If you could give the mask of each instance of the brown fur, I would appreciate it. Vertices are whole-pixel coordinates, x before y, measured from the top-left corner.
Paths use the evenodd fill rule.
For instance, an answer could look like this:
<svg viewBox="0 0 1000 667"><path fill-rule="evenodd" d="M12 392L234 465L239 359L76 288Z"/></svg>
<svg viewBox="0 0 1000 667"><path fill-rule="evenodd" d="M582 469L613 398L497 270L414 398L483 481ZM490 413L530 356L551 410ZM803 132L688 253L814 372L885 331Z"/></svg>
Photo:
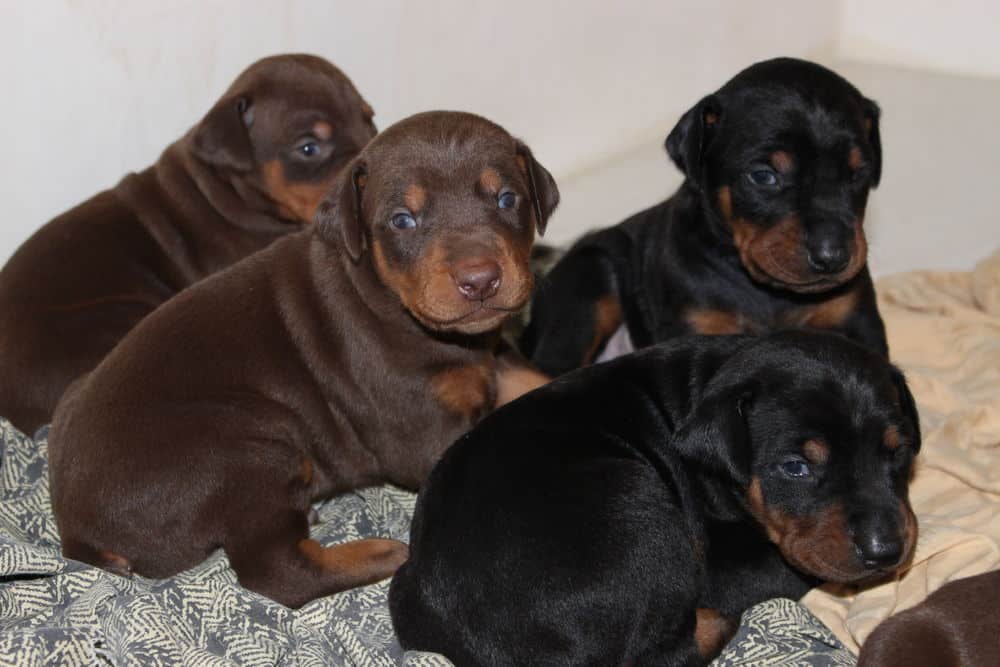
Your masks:
<svg viewBox="0 0 1000 667"><path fill-rule="evenodd" d="M803 453L809 462L815 464L822 464L828 461L830 454L830 448L828 444L822 440L814 438L804 442L803 449Z"/></svg>
<svg viewBox="0 0 1000 667"><path fill-rule="evenodd" d="M502 183L500 176L495 169L488 168L483 170L480 176L479 182L484 191L493 194L498 194Z"/></svg>
<svg viewBox="0 0 1000 667"><path fill-rule="evenodd" d="M895 451L902 444L898 428L891 425L885 431L883 440L885 447L891 451Z"/></svg>
<svg viewBox="0 0 1000 667"><path fill-rule="evenodd" d="M863 157L861 149L855 146L850 149L848 156L848 165L851 170L855 171L861 167Z"/></svg>
<svg viewBox="0 0 1000 667"><path fill-rule="evenodd" d="M426 203L427 197L426 191L419 185L415 184L411 184L406 190L404 194L404 202L407 207L412 213L417 214L421 211Z"/></svg>
<svg viewBox="0 0 1000 667"><path fill-rule="evenodd" d="M776 170L783 173L791 170L794 166L794 159L791 154L786 151L775 151L771 156L771 164Z"/></svg>
<svg viewBox="0 0 1000 667"><path fill-rule="evenodd" d="M857 308L860 298L859 289L855 287L829 299L810 306L796 308L787 312L782 319L785 324L792 326L804 326L823 329L834 329L840 327Z"/></svg>
<svg viewBox="0 0 1000 667"><path fill-rule="evenodd" d="M691 310L685 314L684 319L696 333L710 335L738 334L753 331L754 327L750 327L741 313L724 311L712 309Z"/></svg>
<svg viewBox="0 0 1000 667"><path fill-rule="evenodd" d="M920 604L890 617L878 625L862 646L857 667L975 667L1000 664L1000 616L995 612L1000 606L1000 570L948 582Z"/></svg>
<svg viewBox="0 0 1000 667"><path fill-rule="evenodd" d="M496 363L499 324L527 300L528 253L534 236L533 200L547 219L559 198L552 179L523 146L498 126L473 115L438 111L410 117L382 133L346 168L317 213L317 225L281 240L164 304L122 341L98 368L72 387L58 406L49 441L52 504L66 556L104 566L101 550L120 555L138 574L160 578L193 566L221 545L243 585L290 606L390 575L405 557L406 546L391 540L371 540L323 548L307 535L312 502L379 482L417 489L444 449L493 407L497 395L516 397L503 378L518 366ZM418 173L436 175L423 184L429 203L439 191L448 193L426 213L427 236L393 228L386 220ZM485 298L463 296L454 277L468 261L487 258L503 267L506 287ZM526 204L517 210L502 210L475 189L484 162L491 164ZM477 319L454 317L446 308L475 301L485 313ZM520 175L515 156L523 155L535 174L532 186ZM429 293L420 283L433 278Z"/></svg>
<svg viewBox="0 0 1000 667"><path fill-rule="evenodd" d="M486 365L479 364L449 368L433 376L431 383L434 394L443 405L456 414L472 417L477 417L491 410L495 400L494 369Z"/></svg>
<svg viewBox="0 0 1000 667"><path fill-rule="evenodd" d="M736 629L736 624L730 619L722 615L716 609L696 608L696 623L694 637L700 655L707 660L719 654L724 646L732 637Z"/></svg>
<svg viewBox="0 0 1000 667"><path fill-rule="evenodd" d="M326 61L307 55L286 55L263 59L243 72L208 114L188 133L165 150L156 163L47 223L18 249L0 273L0 414L29 434L49 421L59 397L73 379L92 369L143 318L182 289L226 267L311 222L318 198L329 188L339 170L375 133L370 110L346 76ZM332 147L328 155L307 164L288 156L298 140L309 132Z"/></svg>
<svg viewBox="0 0 1000 667"><path fill-rule="evenodd" d="M775 507L769 505L763 495L760 480L754 477L748 489L748 505L753 515L765 530L769 538L779 549L786 560L800 570L810 572L827 581L840 582L855 582L861 573L842 507L833 505L811 515L795 516L783 513ZM905 521L904 534L904 556L900 561L905 564L912 556L916 540L916 519L908 505L904 503L902 508Z"/></svg>
<svg viewBox="0 0 1000 667"><path fill-rule="evenodd" d="M338 577L344 577L342 584L344 588L348 588L370 584L391 576L406 559L408 555L408 549L406 545L395 540L370 538L323 548L315 539L305 539L299 542L299 551L315 566Z"/></svg>
<svg viewBox="0 0 1000 667"><path fill-rule="evenodd" d="M591 345L583 361L586 363L594 357L603 342L619 327L623 320L623 315L620 303L614 294L598 299L594 305L594 337Z"/></svg>
<svg viewBox="0 0 1000 667"><path fill-rule="evenodd" d="M305 224L312 222L318 204L329 188L329 183L324 182L314 183L297 183L289 181L285 174L285 168L280 160L275 159L263 165L262 170L267 191L270 197L278 204L279 214L288 219L295 219Z"/></svg>

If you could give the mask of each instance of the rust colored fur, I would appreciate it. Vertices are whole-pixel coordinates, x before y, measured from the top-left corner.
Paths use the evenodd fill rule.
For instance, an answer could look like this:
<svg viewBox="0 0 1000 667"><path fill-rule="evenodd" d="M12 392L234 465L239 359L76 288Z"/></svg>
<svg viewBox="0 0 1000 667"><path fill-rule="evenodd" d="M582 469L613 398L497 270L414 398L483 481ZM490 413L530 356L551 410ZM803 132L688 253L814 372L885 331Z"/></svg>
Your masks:
<svg viewBox="0 0 1000 667"><path fill-rule="evenodd" d="M1000 604L1000 571L994 571L950 582L930 595L925 601L914 607L890 617L876 628L862 646L857 667L975 667L1000 664L1000 616L996 613Z"/></svg>
<svg viewBox="0 0 1000 667"><path fill-rule="evenodd" d="M498 327L527 297L529 247L559 198L553 180L522 145L494 123L470 114L434 111L404 120L377 136L342 173L335 189L320 206L316 226L293 235L181 293L142 322L96 369L68 391L58 407L49 440L52 503L66 556L104 566L100 552L113 553L115 569L160 578L188 569L222 546L243 585L290 606L389 576L406 556L405 544L379 538L327 548L308 538L309 509L314 500L381 482L417 489L443 449L493 407L503 371L518 364L497 358ZM500 288L488 296L459 293L464 269L493 261L503 269ZM494 167L520 199L517 208L500 208L495 197L476 192L475 184L486 165ZM448 276L456 299L440 284L434 311L407 296L428 266ZM391 225L416 175L421 175L427 208L412 228ZM522 155L529 171L520 169L516 156Z"/></svg>
<svg viewBox="0 0 1000 667"><path fill-rule="evenodd" d="M262 59L243 72L206 116L178 141L168 147L152 167L126 176L116 187L100 193L43 226L19 248L0 273L0 413L28 434L49 421L59 397L73 379L90 370L144 317L181 290L309 223L319 197L329 188L337 173L375 133L371 111L348 78L330 63L310 55L285 55ZM295 152L311 138L316 140L318 154L307 158Z"/></svg>

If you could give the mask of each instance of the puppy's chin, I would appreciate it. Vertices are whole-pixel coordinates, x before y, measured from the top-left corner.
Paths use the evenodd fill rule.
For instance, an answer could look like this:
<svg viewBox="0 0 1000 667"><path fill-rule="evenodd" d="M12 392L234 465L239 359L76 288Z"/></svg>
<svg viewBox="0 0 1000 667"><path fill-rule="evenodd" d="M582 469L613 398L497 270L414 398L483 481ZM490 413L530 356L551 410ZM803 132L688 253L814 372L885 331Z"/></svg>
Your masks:
<svg viewBox="0 0 1000 667"><path fill-rule="evenodd" d="M789 271L780 265L767 261L759 261L751 255L740 258L744 267L752 280L760 284L774 288L803 294L820 293L834 289L852 280L861 270L865 263L863 259L852 258L851 262L845 270L832 276L814 273L808 270L797 272Z"/></svg>
<svg viewBox="0 0 1000 667"><path fill-rule="evenodd" d="M434 331L475 335L482 334L499 328L506 319L518 310L499 309L485 305L470 305L468 312L460 313L450 317L437 314L430 314L417 308L407 308L411 315L426 328Z"/></svg>

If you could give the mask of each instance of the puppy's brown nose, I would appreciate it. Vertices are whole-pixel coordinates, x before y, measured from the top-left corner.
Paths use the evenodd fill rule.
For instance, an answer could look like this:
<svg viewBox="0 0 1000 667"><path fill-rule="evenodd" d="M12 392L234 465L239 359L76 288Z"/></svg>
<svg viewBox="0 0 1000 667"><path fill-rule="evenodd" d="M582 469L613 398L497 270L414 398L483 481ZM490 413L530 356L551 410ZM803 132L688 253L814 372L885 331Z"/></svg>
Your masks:
<svg viewBox="0 0 1000 667"><path fill-rule="evenodd" d="M499 265L491 260L476 260L459 264L452 269L452 276L459 292L468 300L479 301L487 299L496 294L501 284L501 270Z"/></svg>

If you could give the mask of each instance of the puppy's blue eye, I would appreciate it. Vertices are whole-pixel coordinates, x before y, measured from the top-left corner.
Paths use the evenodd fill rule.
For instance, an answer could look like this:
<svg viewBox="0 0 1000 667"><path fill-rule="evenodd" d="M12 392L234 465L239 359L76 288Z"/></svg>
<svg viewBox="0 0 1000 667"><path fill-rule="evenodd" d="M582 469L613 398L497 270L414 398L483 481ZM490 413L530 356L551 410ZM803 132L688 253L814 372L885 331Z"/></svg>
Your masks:
<svg viewBox="0 0 1000 667"><path fill-rule="evenodd" d="M780 466L781 470L787 475L794 478L803 478L808 476L812 473L809 466L805 461L797 460L785 461Z"/></svg>
<svg viewBox="0 0 1000 667"><path fill-rule="evenodd" d="M410 213L396 213L391 220L391 224L397 229L403 230L412 229L417 226L417 221Z"/></svg>
<svg viewBox="0 0 1000 667"><path fill-rule="evenodd" d="M771 187L778 184L778 176L774 171L767 169L759 169L748 172L747 176L748 180L754 185L766 187Z"/></svg>
<svg viewBox="0 0 1000 667"><path fill-rule="evenodd" d="M313 157L319 154L320 150L319 145L315 142L309 142L300 146L295 150L304 157L309 158Z"/></svg>
<svg viewBox="0 0 1000 667"><path fill-rule="evenodd" d="M515 193L508 191L501 193L498 199L498 207L501 209L509 209L514 207L517 202L517 197Z"/></svg>

